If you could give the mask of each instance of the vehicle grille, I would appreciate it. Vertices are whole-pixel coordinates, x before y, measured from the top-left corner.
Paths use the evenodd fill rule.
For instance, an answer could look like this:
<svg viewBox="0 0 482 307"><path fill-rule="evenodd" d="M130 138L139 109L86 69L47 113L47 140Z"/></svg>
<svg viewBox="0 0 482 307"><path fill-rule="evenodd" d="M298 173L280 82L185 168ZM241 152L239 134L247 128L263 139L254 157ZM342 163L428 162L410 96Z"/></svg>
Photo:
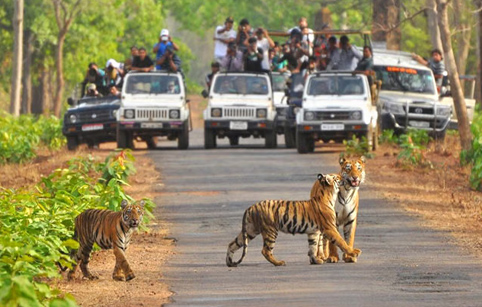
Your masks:
<svg viewBox="0 0 482 307"><path fill-rule="evenodd" d="M342 120L349 120L350 118L350 112L346 111L342 111L328 112L324 111L326 112L316 112L316 119L319 120L333 120L337 121Z"/></svg>
<svg viewBox="0 0 482 307"><path fill-rule="evenodd" d="M289 108L284 107L282 108L278 108L276 109L278 117L279 116L286 116L287 112L287 109Z"/></svg>
<svg viewBox="0 0 482 307"><path fill-rule="evenodd" d="M223 108L223 117L232 118L255 118L256 114L256 109L254 108Z"/></svg>
<svg viewBox="0 0 482 307"><path fill-rule="evenodd" d="M407 113L410 113L422 115L432 115L434 114L434 110L433 107L417 106L409 106L409 112ZM406 106L403 106L404 111L406 111Z"/></svg>
<svg viewBox="0 0 482 307"><path fill-rule="evenodd" d="M111 119L113 118L111 115L111 111L110 109L106 109L104 110L100 110L92 111L92 110L81 112L79 114L79 122L85 123L94 122L99 122Z"/></svg>
<svg viewBox="0 0 482 307"><path fill-rule="evenodd" d="M163 119L168 119L168 109L136 109L136 119L156 120Z"/></svg>

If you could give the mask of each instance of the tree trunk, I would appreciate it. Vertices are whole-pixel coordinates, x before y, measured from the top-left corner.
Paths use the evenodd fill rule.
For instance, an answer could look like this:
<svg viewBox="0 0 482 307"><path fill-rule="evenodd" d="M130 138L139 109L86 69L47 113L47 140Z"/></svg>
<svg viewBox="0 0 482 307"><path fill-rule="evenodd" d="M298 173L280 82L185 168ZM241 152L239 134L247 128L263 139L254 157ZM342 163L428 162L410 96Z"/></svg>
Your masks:
<svg viewBox="0 0 482 307"><path fill-rule="evenodd" d="M61 31L58 36L58 40L55 53L56 75L56 88L54 102L54 115L60 118L62 103L64 84L65 82L63 76L63 49L66 33Z"/></svg>
<svg viewBox="0 0 482 307"><path fill-rule="evenodd" d="M22 97L21 114L30 114L32 109L32 87L31 70L32 58L34 49L33 44L34 40L34 36L32 32L26 30L26 38L24 41L24 61L22 81L22 88L23 92Z"/></svg>
<svg viewBox="0 0 482 307"><path fill-rule="evenodd" d="M467 58L469 53L471 33L471 22L464 17L465 12L467 8L466 7L463 0L453 0L454 16L454 21L456 30L458 31L455 36L457 47L456 63L457 63L458 72L460 75L464 75L466 71Z"/></svg>
<svg viewBox="0 0 482 307"><path fill-rule="evenodd" d="M13 23L14 37L14 41L12 69L12 75L11 92L10 113L15 116L20 116L21 88L22 65L23 43L23 16L24 4L23 0L15 0L14 7Z"/></svg>
<svg viewBox="0 0 482 307"><path fill-rule="evenodd" d="M376 46L386 46L387 49L392 50L400 50L401 40L401 29L397 26L400 22L400 0L373 0L373 13L372 38Z"/></svg>
<svg viewBox="0 0 482 307"><path fill-rule="evenodd" d="M476 17L477 15L477 60L478 58L477 65L477 76L475 96L479 104L482 103L482 65L481 61L482 57L482 0L474 0L474 4L477 10Z"/></svg>
<svg viewBox="0 0 482 307"><path fill-rule="evenodd" d="M432 47L432 49L438 49L441 51L443 50L442 43L440 38L440 34L437 17L437 13L436 4L435 0L426 0L426 9L425 9L427 16L428 27L428 31L430 36Z"/></svg>
<svg viewBox="0 0 482 307"><path fill-rule="evenodd" d="M451 42L451 35L449 27L447 8L447 0L437 0L437 5L438 19L441 37L444 53L445 64L449 75L452 95L456 109L460 138L462 149L467 150L471 148L472 137L469 124L465 101L459 78L459 76Z"/></svg>

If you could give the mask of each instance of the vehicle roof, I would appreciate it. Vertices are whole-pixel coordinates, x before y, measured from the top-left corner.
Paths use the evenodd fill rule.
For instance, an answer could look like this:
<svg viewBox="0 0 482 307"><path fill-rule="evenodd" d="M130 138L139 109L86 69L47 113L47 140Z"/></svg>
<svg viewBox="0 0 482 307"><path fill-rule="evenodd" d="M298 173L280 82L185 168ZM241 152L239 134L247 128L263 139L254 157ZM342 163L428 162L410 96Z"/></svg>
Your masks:
<svg viewBox="0 0 482 307"><path fill-rule="evenodd" d="M181 77L182 77L182 74L179 72L171 72L159 70L157 71L144 72L136 71L129 71L126 76L135 75L177 75Z"/></svg>
<svg viewBox="0 0 482 307"><path fill-rule="evenodd" d="M381 49L373 49L373 59L374 65L390 66L403 67L408 67L421 70L430 70L428 67L419 63L413 59L411 53L402 51L387 50Z"/></svg>
<svg viewBox="0 0 482 307"><path fill-rule="evenodd" d="M261 72L243 71L240 71L236 72L219 72L214 76L223 75L258 75L269 76L269 73L267 72Z"/></svg>
<svg viewBox="0 0 482 307"><path fill-rule="evenodd" d="M345 71L339 71L334 70L330 71L321 71L310 74L309 77L314 76L333 75L346 75L355 76L353 75L361 76L365 78L366 78L366 76L363 72Z"/></svg>
<svg viewBox="0 0 482 307"><path fill-rule="evenodd" d="M336 29L329 29L331 30L327 30L313 31L313 34L318 35L349 35L354 34L367 35L371 35L371 31L365 30L358 30L350 29L346 30ZM273 30L269 30L268 32L270 36L289 36L290 34L286 31Z"/></svg>

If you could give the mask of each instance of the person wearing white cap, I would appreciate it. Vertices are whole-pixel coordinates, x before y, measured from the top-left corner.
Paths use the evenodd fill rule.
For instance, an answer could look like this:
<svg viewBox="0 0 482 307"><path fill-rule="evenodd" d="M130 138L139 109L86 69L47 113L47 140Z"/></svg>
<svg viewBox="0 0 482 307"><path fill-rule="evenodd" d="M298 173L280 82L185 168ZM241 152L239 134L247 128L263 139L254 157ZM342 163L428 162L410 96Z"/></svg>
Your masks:
<svg viewBox="0 0 482 307"><path fill-rule="evenodd" d="M162 29L160 33L159 40L159 42L154 45L153 48L153 52L156 53L156 62L163 56L166 50L167 46L172 46L175 51L179 50L179 47L172 40L168 29ZM156 65L157 70L161 69L160 65Z"/></svg>
<svg viewBox="0 0 482 307"><path fill-rule="evenodd" d="M122 87L122 83L124 72L122 63L120 63L113 59L109 59L106 64L106 80L107 86L114 85L120 88Z"/></svg>

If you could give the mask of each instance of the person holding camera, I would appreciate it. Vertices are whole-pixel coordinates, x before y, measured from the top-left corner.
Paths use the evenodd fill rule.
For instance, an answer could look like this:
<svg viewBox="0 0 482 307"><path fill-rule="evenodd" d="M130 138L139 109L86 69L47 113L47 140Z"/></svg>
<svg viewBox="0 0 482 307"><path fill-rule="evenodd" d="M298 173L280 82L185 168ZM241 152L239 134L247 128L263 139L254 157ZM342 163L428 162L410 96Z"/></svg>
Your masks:
<svg viewBox="0 0 482 307"><path fill-rule="evenodd" d="M248 48L244 54L244 69L245 71L256 72L263 72L265 71L262 66L263 58L263 50L257 46L257 41L256 37L251 37L248 41L249 43Z"/></svg>
<svg viewBox="0 0 482 307"><path fill-rule="evenodd" d="M243 18L240 22L237 33L236 40L237 49L243 53L245 52L248 46L248 40L252 35L253 37L253 32L248 20L249 19Z"/></svg>
<svg viewBox="0 0 482 307"><path fill-rule="evenodd" d="M242 71L243 69L243 54L241 51L237 50L237 46L235 42L230 42L228 46L226 54L221 60L220 64L223 71L231 72L236 71Z"/></svg>
<svg viewBox="0 0 482 307"><path fill-rule="evenodd" d="M89 64L85 79L83 80L82 85L82 91L81 96L84 96L86 88L87 83L95 84L96 88L104 92L105 87L106 89L105 71L99 68L98 67L96 63L93 62L89 63Z"/></svg>
<svg viewBox="0 0 482 307"><path fill-rule="evenodd" d="M141 47L140 49L139 47L139 54L136 58L135 56L131 69L133 71L135 71L148 72L153 70L154 68L154 64L150 57L148 56L145 48Z"/></svg>
<svg viewBox="0 0 482 307"><path fill-rule="evenodd" d="M118 87L119 88L123 87L122 86L123 79L124 73L121 63L120 63L113 59L109 59L106 64L106 83L109 88L111 84Z"/></svg>
<svg viewBox="0 0 482 307"><path fill-rule="evenodd" d="M263 59L261 64L263 70L268 71L270 70L270 66L269 55L268 53L270 48L274 48L276 46L275 45L268 33L267 30L260 27L256 31L257 47L263 50Z"/></svg>
<svg viewBox="0 0 482 307"><path fill-rule="evenodd" d="M172 46L175 51L179 50L179 48L175 42L174 44L174 42L169 34L169 33L168 29L163 29L160 33L159 42L155 44L153 48L153 52L156 53L156 62L163 56L166 51L167 46ZM158 65L156 65L156 69L159 70L162 68Z"/></svg>
<svg viewBox="0 0 482 307"><path fill-rule="evenodd" d="M98 98L103 97L103 95L98 92L95 84L93 83L91 83L87 88L87 92L85 96L85 97Z"/></svg>
<svg viewBox="0 0 482 307"><path fill-rule="evenodd" d="M236 37L236 31L233 30L233 19L229 16L225 21L224 26L217 26L214 37L215 44L214 47L214 56L215 60L220 62L222 58L226 55L228 44L235 41Z"/></svg>
<svg viewBox="0 0 482 307"><path fill-rule="evenodd" d="M164 54L156 63L159 68L160 66L160 70L164 70L170 72L176 72L178 71L182 73L181 68L181 61L180 59L175 52L173 46L167 46Z"/></svg>

